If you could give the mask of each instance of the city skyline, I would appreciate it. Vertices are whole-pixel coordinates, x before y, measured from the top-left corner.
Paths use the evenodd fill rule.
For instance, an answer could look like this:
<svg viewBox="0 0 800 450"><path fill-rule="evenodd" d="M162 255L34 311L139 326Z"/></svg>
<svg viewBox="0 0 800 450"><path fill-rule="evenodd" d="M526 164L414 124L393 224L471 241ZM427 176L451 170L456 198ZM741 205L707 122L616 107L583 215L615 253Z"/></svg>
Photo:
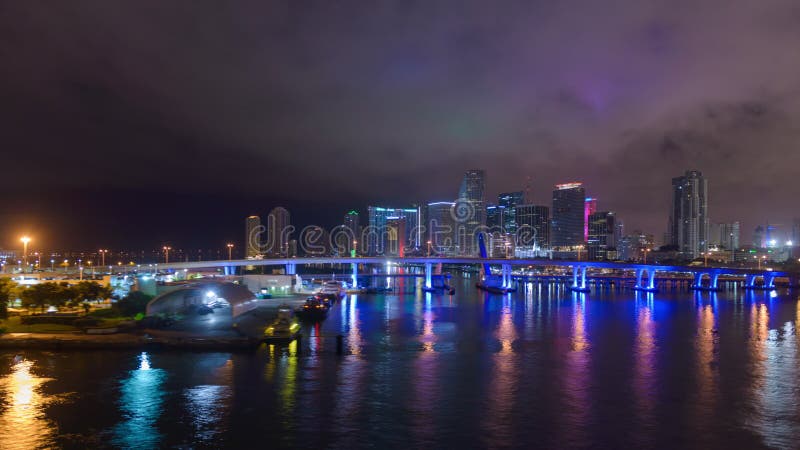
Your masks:
<svg viewBox="0 0 800 450"><path fill-rule="evenodd" d="M232 239L240 218L280 204L292 210L299 223L331 221L353 206L434 199L449 201L464 170L478 166L490 174L487 199L531 185L534 203L544 203L553 184L580 179L607 210L617 211L630 227L662 235L670 196L662 186L690 166L714 181L708 192L715 204L710 220L727 223L740 220L744 231L764 223L791 224L800 186L791 182L798 160L796 123L800 115L796 60L791 52L800 42L791 5L750 3L735 9L714 1L697 8L669 8L646 0L622 7L598 20L598 6L591 2L571 8L514 2L501 6L460 1L458 10L411 4L336 9L321 3L298 11L284 1L245 6L196 4L190 14L176 5L159 4L156 21L133 1L108 8L73 2L55 10L28 2L12 2L1 19L3 53L10 62L0 83L2 143L12 160L0 182L0 245L8 247L19 232L31 232L53 245L84 247L116 245L121 235L139 245L185 239L188 245ZM216 18L208 26L196 27L207 17Z"/></svg>

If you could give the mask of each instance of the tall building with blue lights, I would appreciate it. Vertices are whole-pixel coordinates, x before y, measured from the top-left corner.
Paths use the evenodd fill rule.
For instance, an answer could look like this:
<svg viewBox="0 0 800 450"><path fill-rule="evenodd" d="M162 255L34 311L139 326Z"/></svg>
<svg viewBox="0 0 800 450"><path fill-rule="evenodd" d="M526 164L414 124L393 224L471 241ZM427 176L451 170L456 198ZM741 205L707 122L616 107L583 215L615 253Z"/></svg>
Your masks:
<svg viewBox="0 0 800 450"><path fill-rule="evenodd" d="M524 195L524 191L516 191L514 192L502 193L498 195L498 205L504 207L502 224L501 225L506 233L513 234L516 232L516 223L515 218L516 206L521 205L525 203ZM488 224L488 217L487 219L487 226Z"/></svg>
<svg viewBox="0 0 800 450"><path fill-rule="evenodd" d="M367 254L371 256L377 256L384 255L388 248L390 231L389 224L389 218L392 218L392 223L396 224L391 228L396 230L397 218L404 218L403 225L405 237L400 241L410 246L418 247L420 241L423 228L420 223L421 217L419 208L392 208L373 206L368 206L368 213L369 226L363 233L362 239L366 239L367 250Z"/></svg>
<svg viewBox="0 0 800 450"><path fill-rule="evenodd" d="M451 256L455 254L454 225L453 212L454 202L432 202L427 204L426 219L426 241L425 254L444 256Z"/></svg>

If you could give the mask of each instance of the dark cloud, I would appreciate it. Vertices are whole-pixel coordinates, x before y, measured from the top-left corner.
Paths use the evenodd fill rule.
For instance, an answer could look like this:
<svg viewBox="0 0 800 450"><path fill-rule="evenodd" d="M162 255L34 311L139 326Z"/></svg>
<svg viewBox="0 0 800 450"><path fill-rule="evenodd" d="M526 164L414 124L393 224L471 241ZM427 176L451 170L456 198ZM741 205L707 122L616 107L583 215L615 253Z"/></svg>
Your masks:
<svg viewBox="0 0 800 450"><path fill-rule="evenodd" d="M206 220L190 240L216 239L238 225L242 214L267 211L275 201L309 219L325 210L321 223L339 220L338 211L372 202L417 202L454 197L463 169L479 166L488 169L490 194L523 187L530 176L536 201L549 202L551 184L581 178L602 208L617 209L628 225L661 235L666 225L670 179L693 167L710 177L712 220L744 220L743 238L758 221L787 222L796 215L800 98L800 9L794 1L575 1L559 2L504 1L266 2L5 2L0 7L0 142L9 158L0 188L16 199L1 207L6 235L30 222L58 224L77 223L91 235L111 209L94 206L112 191L126 197L131 209L147 209L151 197L182 198L187 209L159 210L171 228L158 239L178 239L206 198L213 198L214 214L231 218ZM81 217L56 217L57 200L83 204ZM66 200L46 194L61 190L78 193ZM80 239L75 245L96 245Z"/></svg>

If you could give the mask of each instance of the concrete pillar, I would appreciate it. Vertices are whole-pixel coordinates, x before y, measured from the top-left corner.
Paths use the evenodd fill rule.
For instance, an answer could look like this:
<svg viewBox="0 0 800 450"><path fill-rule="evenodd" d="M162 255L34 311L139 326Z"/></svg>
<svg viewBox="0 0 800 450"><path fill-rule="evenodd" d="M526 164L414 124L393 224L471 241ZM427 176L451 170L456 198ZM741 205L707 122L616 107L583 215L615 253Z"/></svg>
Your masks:
<svg viewBox="0 0 800 450"><path fill-rule="evenodd" d="M648 285L648 289L655 289L655 283L656 271L652 268L648 270L649 280Z"/></svg>
<svg viewBox="0 0 800 450"><path fill-rule="evenodd" d="M358 286L357 283L357 275L358 265L354 263L351 263L351 267L352 271L351 279L352 287L355 288Z"/></svg>
<svg viewBox="0 0 800 450"><path fill-rule="evenodd" d="M428 288L432 288L432 263L425 263L425 287ZM491 274L487 274L487 276L489 275Z"/></svg>
<svg viewBox="0 0 800 450"><path fill-rule="evenodd" d="M642 286L641 281L643 273L643 269L636 269L635 274L636 278L635 283L635 288L641 288Z"/></svg>
<svg viewBox="0 0 800 450"><path fill-rule="evenodd" d="M586 288L586 274L587 268L586 266L582 266L581 269L581 288L584 289Z"/></svg>
<svg viewBox="0 0 800 450"><path fill-rule="evenodd" d="M697 288L701 288L702 278L704 274L705 273L700 272L696 272L694 276L694 282L693 287Z"/></svg>
<svg viewBox="0 0 800 450"><path fill-rule="evenodd" d="M285 267L285 271L287 275L296 275L296 264L294 263L287 263Z"/></svg>
<svg viewBox="0 0 800 450"><path fill-rule="evenodd" d="M765 274L764 277L764 282L765 288L771 289L774 288L774 282L775 276L771 274Z"/></svg>
<svg viewBox="0 0 800 450"><path fill-rule="evenodd" d="M572 266L573 278L573 280L572 287L577 288L578 286L578 270L579 270L578 266Z"/></svg>
<svg viewBox="0 0 800 450"><path fill-rule="evenodd" d="M719 273L714 273L712 274L711 275L711 282L710 287L713 289L717 289L718 287L718 285Z"/></svg>

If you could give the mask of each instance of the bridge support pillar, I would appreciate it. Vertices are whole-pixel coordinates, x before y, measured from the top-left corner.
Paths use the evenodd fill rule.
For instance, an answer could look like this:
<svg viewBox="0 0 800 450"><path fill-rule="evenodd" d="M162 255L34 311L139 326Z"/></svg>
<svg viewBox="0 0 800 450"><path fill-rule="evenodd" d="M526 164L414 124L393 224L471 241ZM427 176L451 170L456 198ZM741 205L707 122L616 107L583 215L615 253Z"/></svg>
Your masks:
<svg viewBox="0 0 800 450"><path fill-rule="evenodd" d="M694 281L692 287L694 289L701 289L702 287L702 278L704 274L704 273L700 272L696 272L694 276Z"/></svg>
<svg viewBox="0 0 800 450"><path fill-rule="evenodd" d="M711 274L711 281L710 288L715 290L718 289L718 285L719 273L715 273Z"/></svg>
<svg viewBox="0 0 800 450"><path fill-rule="evenodd" d="M775 275L771 274L765 274L764 277L764 285L765 289L774 289L775 285L774 284Z"/></svg>
<svg viewBox="0 0 800 450"><path fill-rule="evenodd" d="M287 275L296 275L296 264L294 263L287 263L285 267L285 271Z"/></svg>
<svg viewBox="0 0 800 450"><path fill-rule="evenodd" d="M507 264L503 264L501 267L502 279L502 288L512 288L512 272L511 265Z"/></svg>
<svg viewBox="0 0 800 450"><path fill-rule="evenodd" d="M425 287L428 289L432 288L432 263L425 263Z"/></svg>
<svg viewBox="0 0 800 450"><path fill-rule="evenodd" d="M351 268L352 272L351 277L351 283L354 290L358 285L357 284L357 275L358 265L354 263L351 263Z"/></svg>
<svg viewBox="0 0 800 450"><path fill-rule="evenodd" d="M587 268L588 267L585 266L581 267L581 287L582 289L586 289L586 274Z"/></svg>
<svg viewBox="0 0 800 450"><path fill-rule="evenodd" d="M648 284L648 289L650 290L654 290L656 289L655 280L656 275L656 271L652 269L649 269L648 272L649 277Z"/></svg>
<svg viewBox="0 0 800 450"><path fill-rule="evenodd" d="M755 287L755 283L756 275L751 274L747 274L746 276L745 274L745 283L744 288L748 289L752 289Z"/></svg>
<svg viewBox="0 0 800 450"><path fill-rule="evenodd" d="M578 288L578 273L579 267L577 266L573 266L572 269L573 280L572 284L572 288L574 289Z"/></svg>
<svg viewBox="0 0 800 450"><path fill-rule="evenodd" d="M635 273L636 279L635 285L635 289L641 289L642 285L641 281L644 270L642 269L636 269Z"/></svg>

